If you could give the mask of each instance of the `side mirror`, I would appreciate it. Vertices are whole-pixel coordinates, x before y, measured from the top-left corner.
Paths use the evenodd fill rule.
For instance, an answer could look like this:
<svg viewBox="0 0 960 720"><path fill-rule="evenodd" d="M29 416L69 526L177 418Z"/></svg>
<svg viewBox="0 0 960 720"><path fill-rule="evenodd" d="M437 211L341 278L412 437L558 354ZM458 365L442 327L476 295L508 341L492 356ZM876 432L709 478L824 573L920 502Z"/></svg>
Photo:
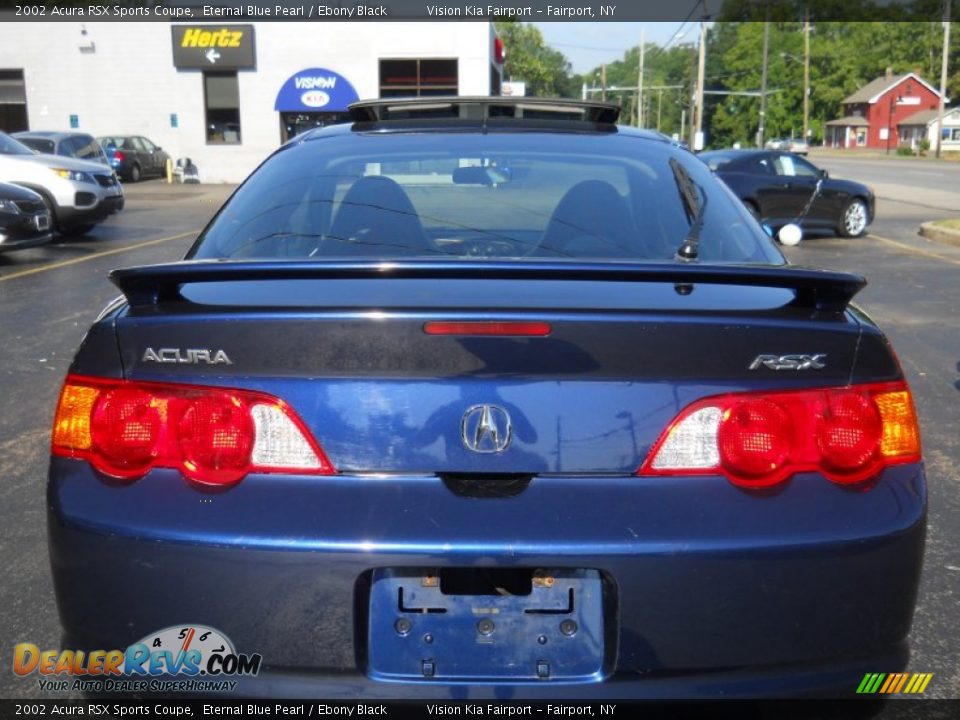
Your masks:
<svg viewBox="0 0 960 720"><path fill-rule="evenodd" d="M803 235L802 230L799 225L790 223L780 228L777 234L777 238L782 245L789 246L796 246L801 242Z"/></svg>
<svg viewBox="0 0 960 720"><path fill-rule="evenodd" d="M160 146L155 146L154 149L156 151L161 151L162 149L162 147Z"/></svg>
<svg viewBox="0 0 960 720"><path fill-rule="evenodd" d="M820 169L820 177L824 179L825 179L829 178L829 174L827 170L825 169Z"/></svg>

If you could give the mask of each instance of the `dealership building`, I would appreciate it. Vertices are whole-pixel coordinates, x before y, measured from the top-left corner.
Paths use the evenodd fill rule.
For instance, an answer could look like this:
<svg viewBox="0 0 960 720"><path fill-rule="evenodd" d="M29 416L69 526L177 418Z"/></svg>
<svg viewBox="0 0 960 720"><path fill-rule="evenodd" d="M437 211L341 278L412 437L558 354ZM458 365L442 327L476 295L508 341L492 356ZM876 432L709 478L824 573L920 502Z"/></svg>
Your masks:
<svg viewBox="0 0 960 720"><path fill-rule="evenodd" d="M306 129L344 120L348 104L357 99L409 96L500 94L503 50L491 22L321 23L270 22L235 24L138 22L118 23L0 23L0 129L11 133L20 130L77 130L97 136L142 135L176 158L191 158L204 182L239 182L283 142Z"/></svg>

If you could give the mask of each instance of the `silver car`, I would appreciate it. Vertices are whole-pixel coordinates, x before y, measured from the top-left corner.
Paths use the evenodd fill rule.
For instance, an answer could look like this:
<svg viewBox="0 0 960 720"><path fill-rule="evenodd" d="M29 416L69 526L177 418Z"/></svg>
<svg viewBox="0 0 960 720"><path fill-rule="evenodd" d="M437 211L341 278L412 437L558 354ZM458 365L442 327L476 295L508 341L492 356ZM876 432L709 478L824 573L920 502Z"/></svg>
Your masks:
<svg viewBox="0 0 960 720"><path fill-rule="evenodd" d="M81 235L89 231L98 223L124 207L123 190L114 172L101 164L55 155L37 153L5 133L0 132L0 181L7 182L29 188L42 196L50 211L55 228L66 235Z"/></svg>

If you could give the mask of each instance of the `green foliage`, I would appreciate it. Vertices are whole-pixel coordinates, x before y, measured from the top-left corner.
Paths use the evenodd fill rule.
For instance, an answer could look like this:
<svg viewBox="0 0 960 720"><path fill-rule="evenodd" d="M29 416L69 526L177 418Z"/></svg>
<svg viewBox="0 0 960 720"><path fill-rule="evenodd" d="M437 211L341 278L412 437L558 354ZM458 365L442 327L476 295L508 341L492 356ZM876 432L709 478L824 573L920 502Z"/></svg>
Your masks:
<svg viewBox="0 0 960 720"><path fill-rule="evenodd" d="M668 134L679 133L683 111L689 112L689 100L696 74L696 51L689 45L671 47L665 50L649 42L645 47L644 70L644 126ZM607 87L626 87L630 90L609 93L607 99L622 104L621 123L636 124L636 102L639 67L639 47L635 47L624 53L621 59L608 64L606 68ZM600 68L583 75L583 82L592 87L600 87ZM599 99L599 95L594 95L594 99Z"/></svg>
<svg viewBox="0 0 960 720"><path fill-rule="evenodd" d="M514 21L496 22L496 29L504 44L506 51L506 60L504 70L505 79L526 82L527 95L543 97L579 97L580 89L578 81L571 74L571 65L562 53L547 46L540 30L532 25Z"/></svg>
<svg viewBox="0 0 960 720"><path fill-rule="evenodd" d="M917 72L934 87L939 87L940 68L943 36L941 22L812 22L810 46L810 125L814 142L823 139L823 123L843 115L843 99L890 68L896 73ZM802 134L803 119L803 22L770 22L767 89L768 93L765 134L766 138ZM761 83L763 22L718 22L712 27L708 40L707 88L736 91L759 91ZM737 141L752 144L759 125L759 99L734 96L708 96L705 106L705 126L710 146L725 146ZM955 71L948 84L948 97L957 97L960 90L960 41L951 41L951 66ZM950 32L955 33L960 27L954 22Z"/></svg>
<svg viewBox="0 0 960 720"><path fill-rule="evenodd" d="M898 146L895 153L899 156L913 156L914 152L911 147L903 146Z"/></svg>

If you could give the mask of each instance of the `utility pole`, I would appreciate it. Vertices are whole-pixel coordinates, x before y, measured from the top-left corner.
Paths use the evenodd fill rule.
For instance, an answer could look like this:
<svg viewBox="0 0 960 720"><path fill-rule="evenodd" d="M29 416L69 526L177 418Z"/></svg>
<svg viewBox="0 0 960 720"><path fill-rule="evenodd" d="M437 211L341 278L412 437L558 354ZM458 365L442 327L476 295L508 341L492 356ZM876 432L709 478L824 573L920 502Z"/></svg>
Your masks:
<svg viewBox="0 0 960 720"><path fill-rule="evenodd" d="M808 6L805 10L804 29L804 80L803 113L803 141L810 143L809 115L810 97L810 31L809 10Z"/></svg>
<svg viewBox="0 0 960 720"><path fill-rule="evenodd" d="M601 100L605 102L607 98L606 97L606 90L607 86L606 75L606 65L602 63L601 68Z"/></svg>
<svg viewBox="0 0 960 720"><path fill-rule="evenodd" d="M764 147L765 114L766 108L766 98L768 63L769 35L769 5L767 5L766 18L764 22L762 67L760 104L758 138L757 144L760 149Z"/></svg>
<svg viewBox="0 0 960 720"><path fill-rule="evenodd" d="M701 136L702 128L705 78L705 62L707 27L707 9L706 0L702 0L703 10L700 25L697 81L693 123L690 141L690 148L694 150L702 149L697 147L697 138Z"/></svg>
<svg viewBox="0 0 960 720"><path fill-rule="evenodd" d="M641 28L639 52L638 87L637 92L638 104L637 127L640 128L644 127L643 96L644 69L645 55L645 29Z"/></svg>
<svg viewBox="0 0 960 720"><path fill-rule="evenodd" d="M945 104L946 89L948 74L949 45L950 41L950 26L951 4L952 0L944 0L944 19L943 23L944 31L944 35L939 102L938 107L938 116L936 128L936 134L935 157L939 158L941 154L942 132Z"/></svg>
<svg viewBox="0 0 960 720"><path fill-rule="evenodd" d="M658 132L660 131L661 121L661 116L662 94L662 88L658 90L658 95L657 118L657 123L656 128Z"/></svg>

